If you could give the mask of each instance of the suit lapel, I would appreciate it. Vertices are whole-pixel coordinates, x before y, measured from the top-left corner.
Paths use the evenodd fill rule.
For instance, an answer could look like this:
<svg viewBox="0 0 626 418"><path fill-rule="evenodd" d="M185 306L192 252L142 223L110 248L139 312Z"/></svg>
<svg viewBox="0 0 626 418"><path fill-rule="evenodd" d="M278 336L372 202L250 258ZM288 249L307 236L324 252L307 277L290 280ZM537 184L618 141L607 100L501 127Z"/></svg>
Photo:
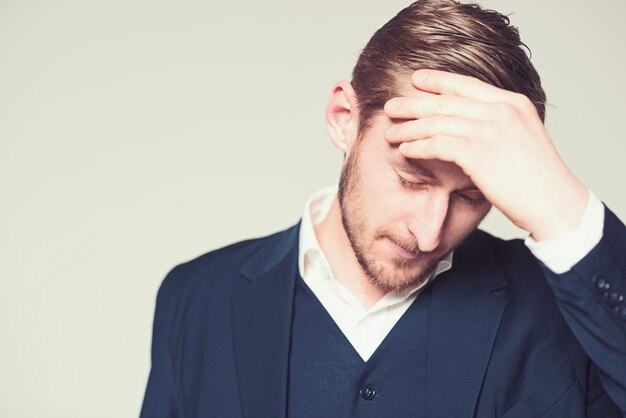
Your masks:
<svg viewBox="0 0 626 418"><path fill-rule="evenodd" d="M483 380L506 303L505 299L507 283L481 233L475 233L455 251L453 268L439 277L420 295L417 302L430 304L427 343L427 405L429 417L473 416ZM276 418L286 416L288 366L295 285L297 272L299 224L267 240L265 246L241 268L241 274L250 282L231 296L231 321L237 378L243 417Z"/></svg>
<svg viewBox="0 0 626 418"><path fill-rule="evenodd" d="M242 267L241 274L251 282L231 297L231 321L235 362L242 413L244 417L284 417L286 413L286 403L289 350L292 314L297 268L299 224L269 239L266 245Z"/></svg>
<svg viewBox="0 0 626 418"><path fill-rule="evenodd" d="M427 405L429 417L448 417L473 416L483 380L506 303L505 297L507 284L481 233L475 233L461 246L455 251L453 268L436 279L431 285L430 289L419 297L427 299L420 302L430 304L427 349Z"/></svg>

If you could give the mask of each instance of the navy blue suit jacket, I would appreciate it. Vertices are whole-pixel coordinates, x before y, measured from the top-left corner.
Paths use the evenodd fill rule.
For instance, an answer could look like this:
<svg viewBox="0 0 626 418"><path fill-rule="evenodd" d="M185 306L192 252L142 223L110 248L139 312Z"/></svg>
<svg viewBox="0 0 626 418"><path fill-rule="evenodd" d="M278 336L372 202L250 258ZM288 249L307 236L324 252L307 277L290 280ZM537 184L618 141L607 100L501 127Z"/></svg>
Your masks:
<svg viewBox="0 0 626 418"><path fill-rule="evenodd" d="M622 300L626 290L626 227L607 209L605 213L604 235L598 246L566 274L555 274L536 261L520 240L504 241L477 230L455 251L454 268L440 275L414 302L428 305L426 406L429 418L484 417L626 417L626 304ZM162 283L157 298L152 347L152 363L141 418L247 417L274 418L285 416L291 319L297 269L299 224L273 235L228 246L174 268ZM311 381L311 390L321 383Z"/></svg>

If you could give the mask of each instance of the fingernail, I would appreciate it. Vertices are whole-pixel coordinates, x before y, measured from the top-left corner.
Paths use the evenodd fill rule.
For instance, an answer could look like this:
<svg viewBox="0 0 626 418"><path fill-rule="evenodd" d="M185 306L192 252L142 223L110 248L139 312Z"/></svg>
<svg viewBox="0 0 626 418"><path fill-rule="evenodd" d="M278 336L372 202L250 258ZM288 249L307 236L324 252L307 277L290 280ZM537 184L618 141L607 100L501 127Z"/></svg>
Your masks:
<svg viewBox="0 0 626 418"><path fill-rule="evenodd" d="M386 106L387 110L394 110L398 109L401 103L401 100L396 98L395 98L388 101L387 100Z"/></svg>
<svg viewBox="0 0 626 418"><path fill-rule="evenodd" d="M404 142L400 144L399 147L400 150L406 150L407 146L408 148L408 143Z"/></svg>
<svg viewBox="0 0 626 418"><path fill-rule="evenodd" d="M427 70L419 70L414 73L414 81L420 82L425 80L428 77L429 73Z"/></svg>

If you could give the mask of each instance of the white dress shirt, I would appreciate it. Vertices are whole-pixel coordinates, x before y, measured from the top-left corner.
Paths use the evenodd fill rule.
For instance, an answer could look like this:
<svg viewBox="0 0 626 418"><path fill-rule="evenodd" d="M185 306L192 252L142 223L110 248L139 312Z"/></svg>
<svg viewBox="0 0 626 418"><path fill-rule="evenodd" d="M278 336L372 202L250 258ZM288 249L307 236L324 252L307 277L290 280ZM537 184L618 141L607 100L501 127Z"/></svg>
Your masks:
<svg viewBox="0 0 626 418"><path fill-rule="evenodd" d="M438 264L433 275L425 283L403 292L389 292L368 309L364 308L355 296L349 290L333 277L329 264L319 244L314 227L326 217L337 192L337 185L319 190L310 197L305 206L301 224L299 239L299 271L304 281L314 294L363 360L367 361L400 318L418 296L424 286L438 275L452 267L453 253L449 255ZM604 211L601 203L592 193L583 220L580 227L564 236L538 242L529 237L525 242L534 255L555 272L560 273L568 270L588 253L601 239Z"/></svg>

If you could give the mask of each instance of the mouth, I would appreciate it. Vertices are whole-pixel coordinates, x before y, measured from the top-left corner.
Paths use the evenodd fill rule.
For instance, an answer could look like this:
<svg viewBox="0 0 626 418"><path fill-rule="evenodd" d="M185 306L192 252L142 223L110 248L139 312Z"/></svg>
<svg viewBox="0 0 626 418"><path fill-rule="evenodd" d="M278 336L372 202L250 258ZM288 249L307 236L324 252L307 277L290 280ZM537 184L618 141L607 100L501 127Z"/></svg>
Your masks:
<svg viewBox="0 0 626 418"><path fill-rule="evenodd" d="M406 260L415 260L421 256L422 252L409 250L401 246L391 238L386 238L392 251L398 256Z"/></svg>

